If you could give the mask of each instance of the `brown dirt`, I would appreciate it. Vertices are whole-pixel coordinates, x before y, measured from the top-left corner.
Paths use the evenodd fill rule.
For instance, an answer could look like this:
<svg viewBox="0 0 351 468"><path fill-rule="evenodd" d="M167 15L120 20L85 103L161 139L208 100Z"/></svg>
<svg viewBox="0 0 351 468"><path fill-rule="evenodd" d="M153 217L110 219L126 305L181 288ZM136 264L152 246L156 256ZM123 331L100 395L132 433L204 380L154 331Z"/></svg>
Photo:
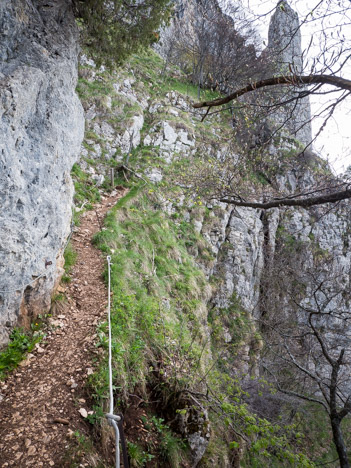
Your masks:
<svg viewBox="0 0 351 468"><path fill-rule="evenodd" d="M124 193L120 190L105 198L95 211L86 212L77 231L72 236L73 247L78 253L77 261L72 271L72 280L64 292L67 297L67 302L51 321L52 327L48 333L47 337L12 374L5 382L0 383L0 460L0 467L61 467L66 466L67 451L72 444L72 432L78 431L83 434L90 434L91 426L79 413L80 408L90 411L84 388L87 377L93 367L93 359L97 352L94 344L96 340L96 326L106 316L107 290L102 278L105 261L100 252L91 245L92 236L100 230L99 224L108 210Z"/></svg>

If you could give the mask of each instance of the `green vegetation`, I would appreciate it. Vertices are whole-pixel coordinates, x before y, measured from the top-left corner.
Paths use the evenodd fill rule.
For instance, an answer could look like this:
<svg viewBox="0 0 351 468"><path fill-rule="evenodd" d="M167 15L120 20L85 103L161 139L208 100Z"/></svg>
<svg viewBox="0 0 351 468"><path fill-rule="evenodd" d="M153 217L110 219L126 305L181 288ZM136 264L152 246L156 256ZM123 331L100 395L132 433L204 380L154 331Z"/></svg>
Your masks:
<svg viewBox="0 0 351 468"><path fill-rule="evenodd" d="M100 71L94 69L94 78L89 78L91 73L91 66L80 66L80 76L77 87L77 92L83 103L88 102L94 102L98 107L103 109L108 112L106 104L106 96L111 97L111 106L113 110L114 118L116 115L116 111L120 111L120 120L124 120L127 116L133 116L140 111L139 106L130 102L126 97L120 94L114 89L113 84L116 83L116 74L119 80L128 79L133 81L133 90L137 91L139 96L150 96L154 99L158 98L164 99L167 94L171 92L175 92L179 94L193 99L197 99L197 87L191 84L187 79L183 72L174 66L170 67L166 75L163 70L164 64L162 59L157 53L150 49L131 56L128 61L128 69L124 69L118 70L118 76L116 72ZM209 100L219 97L219 93L205 88L201 90L201 99ZM190 119L189 115L185 112L182 112L182 118ZM97 137L87 132L86 137L92 139ZM207 120L202 125L208 128ZM127 73L129 69L133 71L133 74Z"/></svg>
<svg viewBox="0 0 351 468"><path fill-rule="evenodd" d="M80 78L77 86L76 90L78 94L81 99L95 98L98 96L107 96L113 94L113 89L112 85L104 80L99 79L93 81L82 78Z"/></svg>
<svg viewBox="0 0 351 468"><path fill-rule="evenodd" d="M86 202L93 203L100 201L100 194L94 182L90 180L89 175L84 172L78 165L79 164L74 164L72 168L71 173L74 182L75 192L75 197L74 195L75 203L77 204Z"/></svg>
<svg viewBox="0 0 351 468"><path fill-rule="evenodd" d="M64 252L64 259L65 261L64 266L65 272L60 280L64 283L69 283L71 279L70 275L72 268L74 265L76 261L77 256L77 252L73 249L72 244L69 242L66 247L65 251Z"/></svg>
<svg viewBox="0 0 351 468"><path fill-rule="evenodd" d="M84 434L79 431L76 431L70 434L70 441L66 452L64 458L64 466L71 468L79 468L83 466L87 466L97 468L108 468L110 465L104 463L99 455L96 451L94 446L91 440L88 436Z"/></svg>
<svg viewBox="0 0 351 468"><path fill-rule="evenodd" d="M129 67L144 84L147 88L147 92L153 97L160 97L164 98L168 92L174 91L197 100L198 87L189 82L182 70L175 66L170 66L165 74L163 59L156 53L152 50L148 49L147 51L131 56L128 62ZM205 88L201 90L201 99L208 100L215 99L221 95L217 92Z"/></svg>
<svg viewBox="0 0 351 468"><path fill-rule="evenodd" d="M131 467L140 468L144 467L146 463L151 461L154 457L152 454L146 453L140 445L131 442L127 442L128 452Z"/></svg>
<svg viewBox="0 0 351 468"><path fill-rule="evenodd" d="M150 199L136 187L125 198L118 202L105 221L105 229L95 237L95 242L105 253L112 254L112 281L113 299L112 312L114 344L113 349L115 364L115 378L120 384L121 395L125 397L137 387L145 391L147 380L156 370L150 370L150 365L157 367L161 361L168 366L177 360L185 365L178 374L172 371L173 379L185 382L188 378L186 369L190 361L197 362L200 358L198 344L192 343L194 335L198 332L200 325L197 315L202 298L205 281L204 275L198 270L186 249L184 241L180 240L180 226L168 219L160 209L152 209L160 203L155 197ZM103 375L96 377L103 387L96 386L95 392L106 394L105 368L103 365ZM102 325L100 329L101 345L106 346L106 325Z"/></svg>
<svg viewBox="0 0 351 468"><path fill-rule="evenodd" d="M119 406L123 408L128 402L130 394L140 394L146 399L156 397L160 402L160 409L168 418L185 417L201 410L189 399L189 392L196 392L200 395L208 388L212 398L201 398L202 405L210 412L213 426L222 428L228 435L226 442L227 450L238 451L242 441L234 434L241 433L251 442L247 450L247 458L253 467L268 461L280 466L313 467L312 463L301 453L301 438L294 425L281 426L253 414L245 400L248 395L241 388L239 378L230 377L228 365L247 341L251 343L251 347L259 346L260 337L234 295L231 307L212 316L212 360L209 342L201 321L207 293L205 277L188 252L197 240L197 235L188 223L182 222L178 216L168 216L162 208L162 198L136 185L125 198L121 199L107 217L103 231L96 235L95 242L103 252L112 256L112 342L115 390ZM164 418L153 416L151 420L154 430L163 436L157 446L144 447L133 442L129 450L136 466L144 466L146 454L166 460L172 467L179 467L185 453L179 440L164 422ZM91 376L90 385L95 401L97 414L102 414L102 408L108 394L106 361L102 360L98 373ZM100 347L107 348L107 324L102 324L99 329ZM232 336L232 343L223 347L223 331L227 324Z"/></svg>
<svg viewBox="0 0 351 468"><path fill-rule="evenodd" d="M299 427L299 430L304 434L305 438L304 444L308 450L311 459L315 460L316 466L329 466L334 467L333 461L335 462L338 458L335 446L332 441L332 435L329 426L330 424L328 416L324 409L318 405L305 404L307 405L302 405L301 411L297 413L296 419L296 423ZM343 422L343 434L345 434L345 441L347 446L350 446L351 439L350 432L350 421L346 419Z"/></svg>
<svg viewBox="0 0 351 468"><path fill-rule="evenodd" d="M215 345L215 349L220 350L224 343L223 331L225 326L230 335L230 344L226 345L232 348L231 352L233 356L235 353L234 348L238 348L242 344L246 342L248 337L254 333L254 329L252 321L250 318L250 314L242 307L235 293L234 293L231 299L229 308L214 308L210 310L208 319L212 330L212 340Z"/></svg>
<svg viewBox="0 0 351 468"><path fill-rule="evenodd" d="M151 3L140 3L136 6L133 1L113 0L107 3L102 0L87 0L83 2L75 0L73 2L74 11L80 27L82 42L94 59L99 64L103 63L108 66L115 64L120 65L130 54L148 46L158 40L158 35L157 31L162 24L168 20L171 10L169 0L155 0Z"/></svg>
<svg viewBox="0 0 351 468"><path fill-rule="evenodd" d="M300 250L304 247L304 243L293 234L292 234L286 230L286 229L283 225L279 225L277 229L276 235L277 237L277 241L279 244L281 249L284 249L286 252L291 253Z"/></svg>
<svg viewBox="0 0 351 468"><path fill-rule="evenodd" d="M195 338L202 335L199 314L205 294L204 288L206 283L203 273L196 267L185 246L185 242L180 239L182 227L169 219L159 207L160 201L156 195L145 194L139 187L134 187L115 207L105 219L105 227L95 238L95 242L105 254L112 254L112 322L114 374L117 395L121 406L126 404L131 393L137 392L145 397L151 388L159 387L160 379L164 382L161 387L162 398L169 398L173 393L190 385L194 375L201 367L205 354L202 344ZM162 431L161 441L155 449L159 458L167 459L171 466L178 466L180 442L160 419L152 422L160 435ZM102 361L98 373L91 376L90 385L97 405L100 409L108 394L106 361ZM102 324L99 329L100 346L107 348L107 324ZM132 445L133 455L140 460L140 451ZM188 226L189 234L192 227ZM171 411L177 411L175 406Z"/></svg>
<svg viewBox="0 0 351 468"><path fill-rule="evenodd" d="M92 209L93 204L100 201L100 193L95 181L92 181L91 174L84 172L78 164L74 164L71 171L71 175L74 183L75 192L74 193L74 202L77 208L73 208L73 224L78 227L80 223L80 215L84 212L82 211ZM63 282L69 282L69 271L71 267L75 262L74 253L70 244L66 246L65 254L65 274L62 279ZM91 166L95 166L96 161L87 158L87 163ZM84 141L83 145L91 149Z"/></svg>
<svg viewBox="0 0 351 468"><path fill-rule="evenodd" d="M158 434L160 443L160 454L162 459L172 468L177 468L181 465L183 451L186 447L185 443L181 441L178 437L175 437L173 433L165 422L162 418L158 418L154 416L151 418L151 422Z"/></svg>
<svg viewBox="0 0 351 468"><path fill-rule="evenodd" d="M158 184L136 183L132 173L117 173L115 182L129 187L131 191L107 214L102 231L95 236L94 243L107 255L112 255L112 329L113 375L116 403L121 412L127 412L134 394L143 401L142 406L149 415L143 423L152 441L129 438L128 448L132 466L141 467L149 463L178 467L189 457L186 446L177 434L184 425L205 434L211 432L210 443L202 462L204 467L222 466L228 458L239 461L243 467L267 466L278 467L310 467L314 466L303 453L306 445L298 425L290 419L272 421L255 414L248 403L250 396L243 388L242 382L250 378L239 368L243 356L249 360L248 366L257 367L257 355L262 346L262 339L250 315L234 294L227 308L212 308L208 301L221 279L209 285L201 267L211 268L213 257L210 248L185 217L190 211L192 220L206 221L208 227L222 213L204 207L200 196L192 194L184 198L184 187L188 185L185 172L200 174L207 163L210 182L216 168L223 169L223 161L210 155L208 149L231 132L229 114L224 113L203 122L178 108L173 112L169 93L176 90L180 99L197 98L197 87L190 85L177 67L169 67L165 76L162 59L153 51L131 56L127 68L112 73L94 70L94 78L89 81L90 67L83 67L77 90L85 107L95 106L104 120L121 136L127 130L133 116L143 114L145 122L141 134L141 143L154 126L166 119L173 128L196 134L196 154L182 155L172 153L172 162L168 163L162 158L160 147L139 145L127 154L107 155L109 143L88 127L86 134L87 163L97 167L101 164L117 166L122 163L142 175L151 168L160 168L164 177ZM104 351L96 373L90 376L89 387L96 407L90 421L98 426L106 408L108 393L107 352L107 323L98 327L99 348ZM244 179L247 185L269 185L263 156L250 154L251 160L244 164L247 175ZM129 102L113 85L127 80L140 101L149 97L161 106L150 113ZM95 186L78 166L73 168L78 200L94 202ZM299 242L295 237L278 228L278 240L293 251ZM271 391L266 382L256 382L259 396ZM203 89L201 99L211 99L219 95ZM96 144L102 149L99 157L96 153ZM286 154L285 160L290 160L294 154ZM220 249L223 254L226 247L225 242ZM196 394L196 404L192 398Z"/></svg>
<svg viewBox="0 0 351 468"><path fill-rule="evenodd" d="M150 129L164 118L178 131L182 129L191 135L194 128L201 137L201 141L204 146L218 143L217 131L230 131L230 120L227 114L219 114L215 120L210 118L203 122L183 110L177 109L178 115L175 115L170 95L175 89L187 102L196 97L197 88L189 83L183 73L176 67L170 67L164 74L164 63L160 56L150 49L130 57L128 67L113 72L98 70L88 66L81 67L77 90L85 109L95 107L101 117L119 135L123 135L133 123L133 117L144 115L144 126L141 132L141 143L122 157L119 147L111 159L111 141L96 132L92 125L88 124L83 145L88 152L85 162L106 175L109 167L118 167L122 162L141 175L151 167L161 169L166 176L159 186L167 185L168 192L174 184L174 179L183 177L185 159L176 153L172 154L173 162L169 165L163 158L159 147L144 146L142 142ZM99 192L94 181L78 165L74 165L72 171L76 191L75 198L76 205L94 203L99 197ZM132 102L121 92L117 91L116 83L131 83L132 94L137 94L140 102L150 97L162 105L156 113L148 113L136 103ZM130 174L116 171L115 176L115 184L124 185ZM208 99L218 97L218 93L204 89L201 93L201 98ZM193 166L195 158L190 158L189 167ZM103 187L108 188L107 180Z"/></svg>
<svg viewBox="0 0 351 468"><path fill-rule="evenodd" d="M43 336L40 331L40 324L41 320L39 317L38 320L33 323L31 332L18 328L14 328L10 336L10 342L4 350L0 352L0 380L3 380L9 372L16 368L20 362L24 359L26 354L34 349L36 344L42 340Z"/></svg>

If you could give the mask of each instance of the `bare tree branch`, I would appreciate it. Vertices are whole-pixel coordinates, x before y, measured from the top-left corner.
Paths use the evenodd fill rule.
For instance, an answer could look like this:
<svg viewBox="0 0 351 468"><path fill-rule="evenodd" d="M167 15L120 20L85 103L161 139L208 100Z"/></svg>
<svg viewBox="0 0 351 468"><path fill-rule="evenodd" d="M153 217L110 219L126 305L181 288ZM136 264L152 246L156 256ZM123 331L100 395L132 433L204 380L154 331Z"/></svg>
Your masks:
<svg viewBox="0 0 351 468"><path fill-rule="evenodd" d="M326 84L334 86L340 89L351 91L351 81L343 78L331 75L311 75L307 76L299 75L293 75L287 76L281 75L283 76L274 77L251 83L223 98L219 98L211 101L204 101L193 104L193 108L212 107L219 106L227 103L243 95L261 88L278 85L286 85L298 87L305 85L318 84Z"/></svg>
<svg viewBox="0 0 351 468"><path fill-rule="evenodd" d="M288 197L286 198L276 199L266 202L258 202L237 200L233 198L228 197L220 198L220 202L231 204L242 207L249 207L259 209L268 209L277 207L288 206L299 206L305 208L318 205L329 203L335 203L342 200L351 199L351 189L348 189L318 196L314 197L305 198L299 199L292 199Z"/></svg>

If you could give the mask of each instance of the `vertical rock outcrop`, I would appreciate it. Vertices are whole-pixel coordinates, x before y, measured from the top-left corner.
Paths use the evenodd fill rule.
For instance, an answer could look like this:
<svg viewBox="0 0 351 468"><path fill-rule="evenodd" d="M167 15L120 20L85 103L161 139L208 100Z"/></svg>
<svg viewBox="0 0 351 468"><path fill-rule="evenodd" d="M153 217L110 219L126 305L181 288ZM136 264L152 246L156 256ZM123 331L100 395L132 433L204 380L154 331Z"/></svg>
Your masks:
<svg viewBox="0 0 351 468"><path fill-rule="evenodd" d="M274 13L271 18L268 35L268 49L275 58L275 63L278 70L286 71L289 69L289 65L294 68L299 74L302 70L302 61L301 38L300 24L298 14L289 6L288 2L284 0L280 0Z"/></svg>
<svg viewBox="0 0 351 468"><path fill-rule="evenodd" d="M268 37L268 44L267 51L269 56L273 63L273 73L278 74L289 74L294 73L299 74L303 73L303 55L302 51L300 23L298 15L289 5L286 0L280 0L270 22ZM280 124L284 123L287 130L301 142L305 145L312 141L311 117L310 101L308 97L303 97L297 93L292 93L287 87L284 91L275 96L286 102L291 98L299 96L299 98L279 109L274 115L274 120ZM306 91L302 87L300 92Z"/></svg>
<svg viewBox="0 0 351 468"><path fill-rule="evenodd" d="M75 93L77 74L77 39L75 22L66 0L56 1L3 0L0 4L0 159L0 346L6 343L10 330L16 323L27 324L31 317L43 312L48 308L52 291L62 265L63 248L69 232L73 188L70 176L70 169L77 158L84 131L84 121L82 107Z"/></svg>

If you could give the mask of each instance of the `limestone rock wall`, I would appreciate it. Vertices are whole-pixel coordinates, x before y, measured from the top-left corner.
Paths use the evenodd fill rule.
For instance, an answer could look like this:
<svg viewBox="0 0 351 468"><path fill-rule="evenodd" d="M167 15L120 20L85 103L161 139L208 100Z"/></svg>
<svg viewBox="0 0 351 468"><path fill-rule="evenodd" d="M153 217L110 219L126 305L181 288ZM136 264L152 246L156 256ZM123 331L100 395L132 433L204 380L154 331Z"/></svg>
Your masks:
<svg viewBox="0 0 351 468"><path fill-rule="evenodd" d="M229 322L236 318L230 308L234 298L240 309L243 309L252 327L249 331L244 332L236 355L222 354L230 371L240 376L245 385L250 374L259 375L259 351L263 344L254 328L264 312L262 298L265 293L274 297L274 285L269 282L269 270L277 271L282 266L279 258L280 234L284 230L296 244L291 247L292 256L296 255L296 267L302 273L309 268L319 254L335 256L325 273L331 278L338 277L340 287L349 288L351 268L351 229L347 207L341 204L339 210L329 210L324 207L305 209L271 209L266 212L249 208L237 208L214 200L200 207L180 196L163 200L162 209L174 219L191 223L212 255L210 262L200 256L201 244L188 247L199 267L203 269L211 285L207 307L201 310L203 329L211 337L211 326L207 319L212 312L230 310ZM155 93L153 83L148 83L150 73L137 62L134 68L124 69L110 75L86 62L79 73L96 88L101 84L101 95L93 97L82 88L84 106L87 119L87 138L83 145L79 164L99 183L108 176L108 164L129 161L134 172L150 183L148 190L163 193L163 185L171 184L167 170L177 163L180 171L196 172L186 160L193 162L204 154L214 160L223 161L227 158L235 160L236 156L232 146L225 144L231 139L232 129L224 116L202 123L200 115L193 112L190 101L185 92L168 91ZM314 172L306 163L303 167L296 164L278 172L275 182L283 193L297 192L315 185ZM277 156L296 151L298 146L291 138L283 139L269 150ZM221 328L218 340L226 344L234 343L242 329L234 329L224 324ZM275 304L279 313L289 314L287 294L283 294ZM298 255L297 247L301 242L305 246L303 255ZM324 168L315 161L315 174ZM107 86L111 90L108 96L103 95ZM278 274L284 275L285 271L281 269ZM347 306L347 296L342 305Z"/></svg>
<svg viewBox="0 0 351 468"><path fill-rule="evenodd" d="M50 304L50 297L63 263L62 255L65 242L70 230L71 208L73 188L70 176L70 170L77 157L84 130L84 119L81 105L75 93L77 73L77 40L75 23L66 1L48 2L39 1L3 0L0 5L0 218L0 346L6 343L11 327L17 323L26 324L32 316L45 312Z"/></svg>
<svg viewBox="0 0 351 468"><path fill-rule="evenodd" d="M268 46L264 54L267 54L273 64L270 74L292 74L290 73L302 74L304 66L302 58L301 31L300 21L298 15L290 6L286 0L280 0L271 18L268 35ZM279 123L284 124L286 129L301 142L305 145L309 144L312 140L311 115L310 103L308 97L303 97L296 103L288 104L278 109L273 115L273 120ZM279 99L284 102L295 96L287 87L285 90L274 91ZM302 87L299 91L303 91L306 89Z"/></svg>

